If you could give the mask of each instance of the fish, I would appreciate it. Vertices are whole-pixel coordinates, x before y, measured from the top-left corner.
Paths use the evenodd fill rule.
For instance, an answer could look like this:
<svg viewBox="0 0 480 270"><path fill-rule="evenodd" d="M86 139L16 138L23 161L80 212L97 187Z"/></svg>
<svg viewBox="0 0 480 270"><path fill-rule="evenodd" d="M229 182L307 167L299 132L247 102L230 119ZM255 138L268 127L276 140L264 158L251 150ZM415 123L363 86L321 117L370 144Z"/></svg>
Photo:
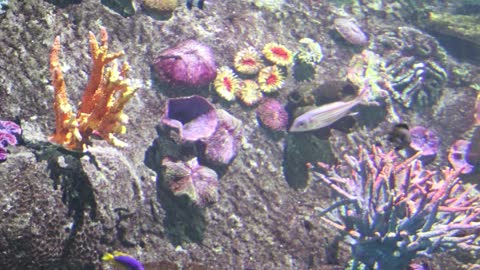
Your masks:
<svg viewBox="0 0 480 270"><path fill-rule="evenodd" d="M397 151L405 148L409 146L411 142L411 138L409 128L407 124L403 123L399 123L399 124L394 125L389 133L388 132L387 140L394 144Z"/></svg>
<svg viewBox="0 0 480 270"><path fill-rule="evenodd" d="M190 10L194 7L196 7L200 9L203 9L205 5L205 0L186 0L186 5L189 10Z"/></svg>
<svg viewBox="0 0 480 270"><path fill-rule="evenodd" d="M299 116L294 120L288 132L302 132L311 131L323 128L328 126L332 124L338 120L349 114L350 110L362 101L367 93L369 88L367 82L359 95L352 100L348 101L339 101L323 105L310 110Z"/></svg>
<svg viewBox="0 0 480 270"><path fill-rule="evenodd" d="M112 252L114 253L105 253L102 257L102 261L105 261L109 263L115 267L128 270L144 270L144 266L137 260L131 256L125 253L117 251Z"/></svg>

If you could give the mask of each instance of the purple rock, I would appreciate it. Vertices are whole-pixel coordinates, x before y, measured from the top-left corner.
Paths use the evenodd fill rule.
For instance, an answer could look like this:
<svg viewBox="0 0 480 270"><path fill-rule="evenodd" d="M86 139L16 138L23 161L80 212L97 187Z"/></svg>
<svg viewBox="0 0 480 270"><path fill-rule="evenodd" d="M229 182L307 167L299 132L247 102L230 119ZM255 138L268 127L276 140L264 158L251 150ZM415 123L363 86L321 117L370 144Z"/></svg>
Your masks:
<svg viewBox="0 0 480 270"><path fill-rule="evenodd" d="M213 105L206 99L200 96L191 96L187 97L175 98L168 99L166 106L165 113L160 122L165 126L169 127L176 131L181 141L197 141L197 140L209 137L213 134L217 127L218 121L217 114Z"/></svg>
<svg viewBox="0 0 480 270"><path fill-rule="evenodd" d="M0 131L3 130L11 134L13 134L17 135L21 134L21 128L16 123L9 121L4 121L0 120Z"/></svg>
<svg viewBox="0 0 480 270"><path fill-rule="evenodd" d="M207 167L199 165L198 161L196 157L188 161L174 161L166 156L161 163L164 168L163 176L173 194L177 196L183 195L187 195L193 203L201 207L203 207L210 203L216 202L218 199L218 177L215 171Z"/></svg>
<svg viewBox="0 0 480 270"><path fill-rule="evenodd" d="M410 146L414 149L418 151L422 151L422 156L432 156L437 154L438 148L440 144L440 138L432 131L424 127L420 126L416 126L409 130L411 138Z"/></svg>
<svg viewBox="0 0 480 270"><path fill-rule="evenodd" d="M159 78L173 86L186 87L205 87L215 79L217 66L211 49L205 45L194 40L188 40L178 44L174 47L168 49L160 53L153 63L153 67Z"/></svg>
<svg viewBox="0 0 480 270"><path fill-rule="evenodd" d="M467 174L472 172L474 168L474 166L468 163L466 159L469 147L470 147L470 142L469 142L465 140L456 140L450 148L448 156L448 159L450 163L455 170L460 172L462 174Z"/></svg>
<svg viewBox="0 0 480 270"><path fill-rule="evenodd" d="M7 150L4 148L0 146L0 161L2 161L6 160L7 156Z"/></svg>
<svg viewBox="0 0 480 270"><path fill-rule="evenodd" d="M8 145L15 145L17 144L17 140L15 136L15 135L0 129L0 147L5 147Z"/></svg>
<svg viewBox="0 0 480 270"><path fill-rule="evenodd" d="M202 140L205 144L205 158L210 161L220 165L228 165L237 154L238 146L242 129L242 122L238 119L234 117L224 110L217 110L218 120L219 118L218 126L212 136Z"/></svg>
<svg viewBox="0 0 480 270"><path fill-rule="evenodd" d="M338 33L347 41L352 44L356 45L360 45L362 46L368 44L368 38L366 34L362 31L362 29L351 20L346 18L338 18L334 20L334 26Z"/></svg>

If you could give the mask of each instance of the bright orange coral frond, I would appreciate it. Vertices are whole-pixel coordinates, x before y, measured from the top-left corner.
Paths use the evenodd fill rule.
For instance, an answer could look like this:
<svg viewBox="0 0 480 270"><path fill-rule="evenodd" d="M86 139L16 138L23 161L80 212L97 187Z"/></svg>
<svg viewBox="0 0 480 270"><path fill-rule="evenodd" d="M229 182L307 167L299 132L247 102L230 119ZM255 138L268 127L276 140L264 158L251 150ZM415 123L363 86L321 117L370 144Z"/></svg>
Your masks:
<svg viewBox="0 0 480 270"><path fill-rule="evenodd" d="M113 145L121 147L127 145L116 138L113 134L124 133L126 129L124 125L127 121L128 117L122 112L125 105L137 90L131 86L127 76L129 65L125 62L119 69L115 59L123 55L123 52L108 54L108 36L106 30L101 28L101 44L100 47L93 33L89 32L90 51L93 63L88 83L83 95L79 110L75 116L66 94L66 88L59 61L60 43L59 37L55 38L50 57L50 70L52 78L52 84L55 90L55 98L54 105L56 117L55 133L49 138L52 142L63 145L67 150L83 151L91 135L96 133ZM112 63L111 67L106 67L108 63Z"/></svg>

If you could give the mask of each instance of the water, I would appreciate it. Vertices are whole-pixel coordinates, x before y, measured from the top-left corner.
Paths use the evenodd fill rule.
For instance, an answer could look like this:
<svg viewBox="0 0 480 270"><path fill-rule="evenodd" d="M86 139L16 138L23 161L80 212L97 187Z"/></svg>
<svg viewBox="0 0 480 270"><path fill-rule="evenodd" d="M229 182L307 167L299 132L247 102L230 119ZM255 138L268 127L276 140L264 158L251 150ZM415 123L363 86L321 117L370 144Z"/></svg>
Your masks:
<svg viewBox="0 0 480 270"><path fill-rule="evenodd" d="M477 189L480 133L479 70L480 33L477 1L316 1L312 0L258 1L193 1L191 8L183 1L80 1L1 1L0 24L0 121L0 236L0 269L114 269L127 266L140 269L184 269L476 269L478 218ZM295 117L309 115L308 132L289 132ZM361 102L346 111L343 106L360 95Z"/></svg>

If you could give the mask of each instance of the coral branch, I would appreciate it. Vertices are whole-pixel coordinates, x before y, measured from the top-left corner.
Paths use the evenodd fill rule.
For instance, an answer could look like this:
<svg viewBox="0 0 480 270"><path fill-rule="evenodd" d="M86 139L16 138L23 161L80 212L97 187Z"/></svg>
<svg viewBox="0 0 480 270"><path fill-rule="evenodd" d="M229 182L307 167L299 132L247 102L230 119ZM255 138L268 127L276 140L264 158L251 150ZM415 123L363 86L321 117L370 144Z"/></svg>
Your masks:
<svg viewBox="0 0 480 270"><path fill-rule="evenodd" d="M116 138L113 134L123 134L126 130L124 125L129 118L123 113L124 106L133 96L136 91L130 84L127 75L130 66L126 62L119 69L115 60L124 54L124 52L108 53L108 35L105 29L101 27L101 45L99 45L93 33L89 33L90 52L93 62L88 83L85 89L80 106L75 117L66 93L66 87L59 62L60 44L60 38L56 36L50 55L50 70L52 78L52 84L55 90L55 98L54 105L56 117L55 133L49 138L52 142L63 145L67 150L84 151L92 133L96 133L113 145L121 147L127 145ZM111 67L105 67L111 62Z"/></svg>
<svg viewBox="0 0 480 270"><path fill-rule="evenodd" d="M413 258L424 255L430 255L435 252L458 248L479 249L480 245L476 241L480 227L478 219L480 213L479 200L473 187L464 187L458 178L459 172L452 169L444 169L440 174L423 169L418 154L402 162L398 158L394 152L383 153L379 147L374 146L370 152L360 147L358 156L346 156L340 165L333 167L322 166L321 171L328 170L326 175L318 171L312 166L314 179L324 181L334 192L336 200L332 205L319 213L324 224L338 229L347 235L352 246L353 261L361 262L371 269L375 266L379 269L405 269ZM329 214L329 218L323 217Z"/></svg>

